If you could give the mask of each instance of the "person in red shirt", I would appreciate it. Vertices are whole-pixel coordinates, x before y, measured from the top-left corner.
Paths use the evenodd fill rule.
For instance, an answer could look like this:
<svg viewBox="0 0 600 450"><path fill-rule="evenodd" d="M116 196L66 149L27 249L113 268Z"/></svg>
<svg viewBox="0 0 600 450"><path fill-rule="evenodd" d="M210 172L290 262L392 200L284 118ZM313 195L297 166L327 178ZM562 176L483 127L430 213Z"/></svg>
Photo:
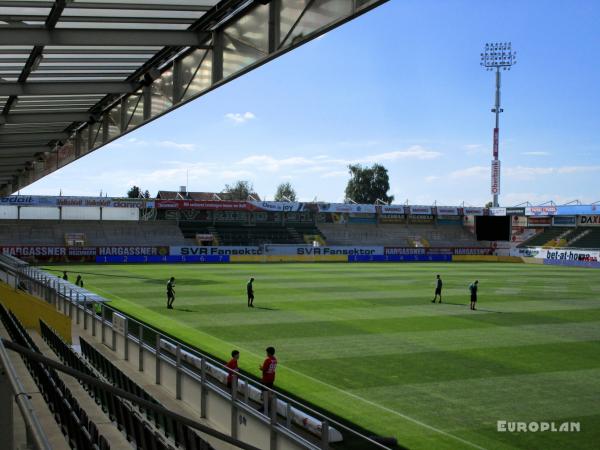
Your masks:
<svg viewBox="0 0 600 450"><path fill-rule="evenodd" d="M275 351L274 347L269 347L266 349L267 357L259 368L262 373L262 383L269 388L273 388L274 383L275 379L275 375L277 364L277 360L275 356Z"/></svg>
<svg viewBox="0 0 600 450"><path fill-rule="evenodd" d="M238 367L239 351L235 350L234 349L231 353L231 360L225 365L228 369L227 382L227 388L231 388L232 384L233 374L238 372Z"/></svg>

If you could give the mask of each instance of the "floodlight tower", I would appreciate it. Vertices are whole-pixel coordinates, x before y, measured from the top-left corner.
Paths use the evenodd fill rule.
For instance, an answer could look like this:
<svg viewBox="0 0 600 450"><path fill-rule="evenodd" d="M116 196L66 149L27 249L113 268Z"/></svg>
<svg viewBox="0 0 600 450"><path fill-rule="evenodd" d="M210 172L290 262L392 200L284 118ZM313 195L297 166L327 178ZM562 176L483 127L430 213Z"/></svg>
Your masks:
<svg viewBox="0 0 600 450"><path fill-rule="evenodd" d="M500 107L500 102L501 70L510 70L511 66L516 64L516 52L512 50L512 46L511 42L506 42L502 43L487 43L483 53L481 53L481 66L490 71L496 70L496 82L495 105L491 112L495 113L495 126L493 134L493 158L491 166L491 192L493 196L493 206L498 208L498 198L500 191L500 166L498 145L499 139L499 114L504 111Z"/></svg>

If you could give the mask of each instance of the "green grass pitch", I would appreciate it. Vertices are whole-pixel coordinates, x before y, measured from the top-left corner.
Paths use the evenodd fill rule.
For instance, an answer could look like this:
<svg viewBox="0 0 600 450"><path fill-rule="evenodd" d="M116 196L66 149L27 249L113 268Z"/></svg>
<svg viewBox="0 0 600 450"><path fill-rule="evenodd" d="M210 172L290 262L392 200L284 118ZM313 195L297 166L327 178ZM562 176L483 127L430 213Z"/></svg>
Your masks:
<svg viewBox="0 0 600 450"><path fill-rule="evenodd" d="M103 265L65 266L73 278L82 272L87 288L113 300L112 305L225 360L233 348L241 350L240 368L257 376L266 346L275 345L280 363L275 385L378 434L396 437L403 446L416 449L576 449L597 448L600 437L600 272L590 269L511 264L456 263L448 264L235 264L227 265ZM503 433L496 430L497 420L575 422L582 424L580 433ZM165 285L169 276L177 277L175 310L166 310ZM468 310L468 283L480 279L479 311ZM245 285L250 275L255 277L256 309L246 307ZM435 274L440 273L444 282L444 303L432 305Z"/></svg>

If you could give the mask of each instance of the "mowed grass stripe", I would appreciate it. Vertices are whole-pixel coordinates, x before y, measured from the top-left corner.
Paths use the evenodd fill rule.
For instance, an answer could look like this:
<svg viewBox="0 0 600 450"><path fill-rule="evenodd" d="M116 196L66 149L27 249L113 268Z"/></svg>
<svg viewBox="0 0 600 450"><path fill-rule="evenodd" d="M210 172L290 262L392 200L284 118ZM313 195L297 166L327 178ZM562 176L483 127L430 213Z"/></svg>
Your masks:
<svg viewBox="0 0 600 450"><path fill-rule="evenodd" d="M444 315L440 316L364 319L352 320L310 321L306 320L300 323L293 321L270 323L267 331L263 323L256 324L208 326L198 325L202 330L210 334L221 334L225 339L235 342L239 340L253 340L255 336L261 340L272 338L282 339L297 338L299 334L298 326L302 328L302 336L307 337L355 336L375 334L385 334L391 330L401 332L431 332L441 330L459 330L473 328L489 328L497 326L505 326L510 327L520 325L547 324L561 324L577 322L589 322L600 321L600 309L579 310L542 311L535 314L529 313L494 314L463 314L451 316Z"/></svg>
<svg viewBox="0 0 600 450"><path fill-rule="evenodd" d="M392 435L411 448L469 448L469 441L484 448L563 448L563 436L528 437L499 435L494 427L482 426L470 419L485 402L460 393L461 389L434 388L435 383L465 383L503 379L562 371L572 373L573 383L558 377L557 397L547 400L547 392L516 382L502 393L515 404L539 405L540 420L573 414L570 408L561 409L561 398L570 389L579 389L583 397L597 395L595 384L588 384L584 371L597 369L600 277L592 270L553 267L500 264L284 264L276 265L209 265L83 266L66 270L104 273L85 276L86 286L113 294L115 305L225 360L234 345L242 351L241 368L255 374L266 345L276 345L281 364L276 385L378 433ZM245 308L245 283L249 276L256 276L257 305L269 309ZM468 312L468 283L478 278L481 285L479 312ZM425 392L431 383L433 391L429 402L398 401L410 386ZM165 310L165 281L173 274L177 279L175 311ZM431 305L436 272L444 278L444 300L453 304ZM571 437L572 448L588 448L595 433L583 433ZM463 442L436 430L456 435Z"/></svg>
<svg viewBox="0 0 600 450"><path fill-rule="evenodd" d="M299 371L309 373L318 373L330 364L335 365L338 370L319 374L325 382L335 384L345 389L362 389L372 387L384 387L391 391L397 386L414 383L426 383L440 381L503 377L515 374L544 373L563 371L566 363L572 371L600 368L600 361L593 355L600 350L600 342L583 342L540 345L525 345L521 347L494 347L432 352L394 354L386 355L384 359L376 355L332 358L328 360L295 360L285 363ZM385 360L385 370L374 371L372 367L380 365ZM345 374L342 378L338 378L340 373ZM532 354L536 360L532 363ZM544 364L538 363L543 358Z"/></svg>

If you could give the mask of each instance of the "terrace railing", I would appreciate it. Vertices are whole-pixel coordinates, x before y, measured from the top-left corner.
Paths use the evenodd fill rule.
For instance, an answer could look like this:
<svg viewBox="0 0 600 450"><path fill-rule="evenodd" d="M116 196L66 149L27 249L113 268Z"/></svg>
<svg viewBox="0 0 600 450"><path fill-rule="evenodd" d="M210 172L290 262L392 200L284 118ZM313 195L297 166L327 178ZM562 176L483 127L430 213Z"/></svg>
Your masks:
<svg viewBox="0 0 600 450"><path fill-rule="evenodd" d="M268 442L262 442L259 447L271 450L295 448L299 449L320 450L332 448L355 448L363 450L390 449L386 444L391 439L366 436L351 427L320 412L299 401L267 387L254 379L241 373L236 373L230 388L226 387L227 368L221 361L109 305L107 299L12 257L0 256L0 271L3 279L16 289L20 287L55 306L57 310L70 317L74 323L139 370L152 376L156 384L160 384L175 394L175 399L183 399L203 417L216 423L228 423L231 437L257 445L257 433L251 429L268 428ZM217 402L208 401L207 396L221 401Z"/></svg>

